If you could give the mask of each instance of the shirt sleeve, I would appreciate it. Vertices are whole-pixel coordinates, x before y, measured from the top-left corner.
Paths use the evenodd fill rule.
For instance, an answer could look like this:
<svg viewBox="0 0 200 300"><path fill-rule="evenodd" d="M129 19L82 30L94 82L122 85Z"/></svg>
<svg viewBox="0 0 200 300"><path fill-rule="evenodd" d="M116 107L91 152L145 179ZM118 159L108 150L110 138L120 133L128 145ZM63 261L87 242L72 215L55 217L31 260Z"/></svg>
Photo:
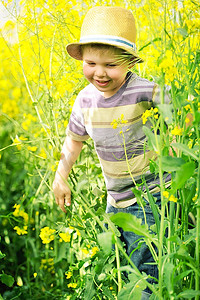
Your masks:
<svg viewBox="0 0 200 300"><path fill-rule="evenodd" d="M75 101L70 118L66 131L66 135L76 141L84 141L88 139L89 137L89 136L85 127L84 120L84 118L81 107L80 102L81 101L80 96L78 96Z"/></svg>
<svg viewBox="0 0 200 300"><path fill-rule="evenodd" d="M153 101L153 105L155 106L159 104L161 104L162 90L158 84L155 84L153 91L153 95L152 99ZM165 85L164 88L164 104L169 104L171 101L171 95L170 93L171 87L167 85Z"/></svg>

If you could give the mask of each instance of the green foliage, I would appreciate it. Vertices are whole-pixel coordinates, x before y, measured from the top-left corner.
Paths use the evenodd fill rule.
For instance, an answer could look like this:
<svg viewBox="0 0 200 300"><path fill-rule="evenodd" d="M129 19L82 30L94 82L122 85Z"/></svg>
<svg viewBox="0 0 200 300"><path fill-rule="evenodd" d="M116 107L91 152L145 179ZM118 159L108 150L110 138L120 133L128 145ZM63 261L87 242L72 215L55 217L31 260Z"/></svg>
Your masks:
<svg viewBox="0 0 200 300"><path fill-rule="evenodd" d="M200 58L198 28L199 7L196 1L138 1L136 5L132 2L113 1L109 2L51 1L36 0L34 1L22 1L22 9L20 16L16 15L16 24L10 20L1 30L0 56L1 60L0 73L0 123L0 234L1 238L0 251L0 299L41 300L52 299L52 300L141 299L142 291L147 287L152 291L151 300L200 299L199 285L200 271L200 131L199 64ZM92 141L85 142L82 152L70 175L69 184L72 191L73 206L67 208L67 215L63 214L56 206L52 190L52 184L59 159L67 125L74 101L78 93L85 85L80 65L66 56L65 47L68 42L78 38L82 16L88 8L97 4L129 6L137 15L140 54L146 56L145 63L134 71L139 75L155 81L163 88L165 83L171 86L171 105L159 104L157 118L155 113L150 114L148 125L142 127L147 138L146 149L155 151L155 157L150 164L150 171L160 178L161 208L158 207L145 182L135 186L133 190L140 205L144 206L143 196L147 199L152 210L156 224L150 228L134 216L122 213L111 215L105 214L106 202L106 190L98 159L95 153ZM139 246L145 242L152 253L159 270L158 283L150 284L147 275L138 271L127 255L123 244L120 240L120 228L137 233L141 236ZM171 173L171 183L168 187L161 181L166 171ZM8 9L14 10L9 6L11 1L2 1ZM41 238L41 231L45 227L46 235ZM146 195L139 189L146 186ZM186 119L191 114L190 122Z"/></svg>

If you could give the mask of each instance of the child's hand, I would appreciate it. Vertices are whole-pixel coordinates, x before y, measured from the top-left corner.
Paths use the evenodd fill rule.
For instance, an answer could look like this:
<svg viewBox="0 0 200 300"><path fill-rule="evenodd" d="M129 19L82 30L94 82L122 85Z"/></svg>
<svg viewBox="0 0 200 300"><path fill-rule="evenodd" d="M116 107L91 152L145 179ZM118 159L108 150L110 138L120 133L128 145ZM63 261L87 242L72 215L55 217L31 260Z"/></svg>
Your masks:
<svg viewBox="0 0 200 300"><path fill-rule="evenodd" d="M82 142L72 140L71 138L67 136L64 143L62 151L60 160L53 184L53 191L55 196L56 202L62 210L62 211L66 213L66 209L65 209L64 205L69 206L71 205L71 192L66 182L69 174L73 165L80 153L83 146Z"/></svg>
<svg viewBox="0 0 200 300"><path fill-rule="evenodd" d="M56 202L61 209L62 211L66 213L66 209L65 209L64 205L69 206L71 205L71 192L69 188L65 182L60 178L55 178L54 182L53 183L53 190L55 197Z"/></svg>

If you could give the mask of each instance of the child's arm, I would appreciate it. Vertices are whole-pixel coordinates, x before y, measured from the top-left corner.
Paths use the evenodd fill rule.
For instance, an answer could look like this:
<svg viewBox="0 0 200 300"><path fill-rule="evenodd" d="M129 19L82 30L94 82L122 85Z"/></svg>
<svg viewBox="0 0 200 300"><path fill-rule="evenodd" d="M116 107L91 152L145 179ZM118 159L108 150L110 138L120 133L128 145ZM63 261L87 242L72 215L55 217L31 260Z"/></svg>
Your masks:
<svg viewBox="0 0 200 300"><path fill-rule="evenodd" d="M63 147L59 164L56 173L55 178L53 184L53 189L56 201L56 202L62 210L62 211L66 212L64 205L70 206L71 204L71 192L66 182L73 165L78 157L81 151L83 145L82 142L72 140L70 137L66 137Z"/></svg>

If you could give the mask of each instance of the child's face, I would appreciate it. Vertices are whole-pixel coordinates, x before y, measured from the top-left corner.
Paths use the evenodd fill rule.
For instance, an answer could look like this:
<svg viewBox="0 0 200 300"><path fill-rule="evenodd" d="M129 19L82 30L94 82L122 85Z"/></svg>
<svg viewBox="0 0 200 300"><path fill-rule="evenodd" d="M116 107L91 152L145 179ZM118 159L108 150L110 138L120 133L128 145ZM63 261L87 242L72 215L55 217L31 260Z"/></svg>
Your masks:
<svg viewBox="0 0 200 300"><path fill-rule="evenodd" d="M83 71L84 75L88 81L92 83L99 91L103 93L104 97L107 98L113 96L120 88L124 84L127 72L128 72L128 62L120 62L118 56L120 56L121 50L107 49L109 48L101 49L96 48L94 49L86 46L83 50Z"/></svg>

